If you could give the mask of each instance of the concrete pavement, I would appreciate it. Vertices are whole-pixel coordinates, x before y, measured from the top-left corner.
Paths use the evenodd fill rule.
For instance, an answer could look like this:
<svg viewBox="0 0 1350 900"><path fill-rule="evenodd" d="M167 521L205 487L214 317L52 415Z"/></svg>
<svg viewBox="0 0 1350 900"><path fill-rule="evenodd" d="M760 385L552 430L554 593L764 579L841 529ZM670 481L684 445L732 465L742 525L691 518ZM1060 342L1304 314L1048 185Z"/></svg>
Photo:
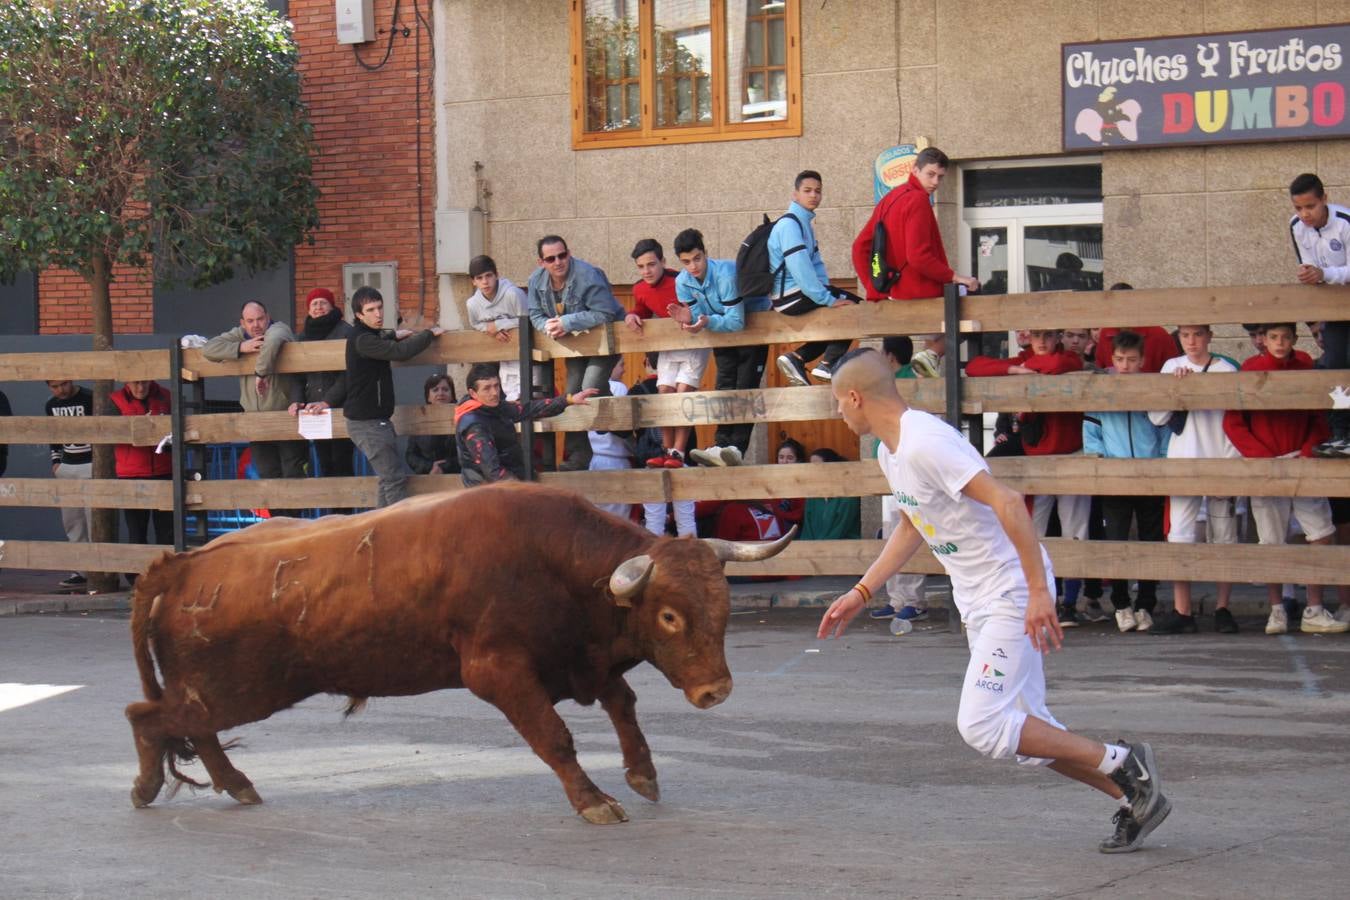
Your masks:
<svg viewBox="0 0 1350 900"><path fill-rule="evenodd" d="M488 898L1143 897L1328 897L1342 891L1349 774L1343 756L1350 730L1350 637L1260 635L1256 619L1243 620L1245 633L1162 639L1118 634L1102 625L1077 629L1047 664L1052 708L1067 725L1097 737L1143 737L1155 743L1174 813L1139 854L1106 857L1094 849L1110 826L1111 802L1052 774L982 759L962 745L953 723L965 655L962 639L937 622L899 639L869 621L836 643L813 639L819 610L771 610L735 614L726 644L737 688L726 704L701 713L646 665L631 677L662 785L662 803L646 803L624 787L615 738L602 710L561 703L588 772L625 804L632 821L613 827L587 826L572 814L555 779L495 710L462 691L372 701L367 711L343 721L340 698L319 697L234 733L246 742L230 756L254 780L265 804L245 809L226 797L186 792L134 811L127 797L136 761L122 707L140 696L123 614L20 616L0 620L0 682L71 687L57 696L0 711L0 897L484 897Z"/></svg>

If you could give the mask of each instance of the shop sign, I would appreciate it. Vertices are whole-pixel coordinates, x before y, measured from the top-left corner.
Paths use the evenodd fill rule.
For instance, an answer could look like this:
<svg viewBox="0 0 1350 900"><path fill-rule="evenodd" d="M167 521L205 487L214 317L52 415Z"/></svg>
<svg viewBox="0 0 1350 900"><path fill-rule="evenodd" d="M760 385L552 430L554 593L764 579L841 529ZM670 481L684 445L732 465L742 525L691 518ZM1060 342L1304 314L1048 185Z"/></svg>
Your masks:
<svg viewBox="0 0 1350 900"><path fill-rule="evenodd" d="M1286 140L1350 137L1350 123L1346 116L1347 54L1350 49L1350 23L1324 26L1062 45L1061 67L1063 147L1068 151Z"/></svg>

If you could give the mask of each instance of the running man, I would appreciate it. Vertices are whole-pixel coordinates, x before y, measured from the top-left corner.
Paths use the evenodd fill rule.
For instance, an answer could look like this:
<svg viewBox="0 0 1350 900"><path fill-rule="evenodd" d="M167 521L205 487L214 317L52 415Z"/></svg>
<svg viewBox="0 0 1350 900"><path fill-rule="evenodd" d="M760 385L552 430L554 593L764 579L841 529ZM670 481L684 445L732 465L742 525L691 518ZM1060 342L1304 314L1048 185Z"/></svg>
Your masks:
<svg viewBox="0 0 1350 900"><path fill-rule="evenodd" d="M934 415L908 407L897 391L893 372L876 350L860 349L845 354L833 371L832 391L842 417L853 432L878 436L877 460L901 509L901 521L859 583L832 603L818 628L818 638L839 637L869 599L925 543L951 578L955 603L966 626L971 653L960 700L958 727L965 742L985 756L1045 766L1106 793L1118 801L1114 833L1098 845L1103 853L1133 852L1170 812L1171 804L1163 795L1152 748L1146 743L1103 744L1067 731L1047 710L1041 653L1061 646L1062 633L1055 610L1050 559L1037 539L1022 496L993 478L984 460L959 433Z"/></svg>

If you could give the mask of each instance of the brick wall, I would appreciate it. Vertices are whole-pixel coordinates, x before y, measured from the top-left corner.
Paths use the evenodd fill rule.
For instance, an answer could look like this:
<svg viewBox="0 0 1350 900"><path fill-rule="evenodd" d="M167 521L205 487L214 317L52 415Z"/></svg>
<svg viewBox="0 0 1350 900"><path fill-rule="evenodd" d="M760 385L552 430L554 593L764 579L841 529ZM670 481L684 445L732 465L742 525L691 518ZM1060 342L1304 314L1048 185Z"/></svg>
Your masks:
<svg viewBox="0 0 1350 900"><path fill-rule="evenodd" d="M389 61L376 73L361 68L350 46L337 44L333 0L290 0L290 13L301 54L300 68L316 140L315 179L322 193L319 208L321 224L313 246L301 245L296 252L297 322L304 319L303 298L312 288L322 286L341 294L343 263L397 261L399 304L405 319L415 315L424 291L424 315L433 323L437 316L437 281L434 272L434 200L435 196L431 32L417 20L412 2L402 2ZM395 0L375 0L376 41L357 47L367 64L378 64L386 52ZM421 130L422 230L420 241L424 259L419 261L417 136ZM429 0L415 0L429 24L432 4ZM419 46L421 54L420 80L417 66ZM412 31L408 38L401 33L405 26Z"/></svg>
<svg viewBox="0 0 1350 900"><path fill-rule="evenodd" d="M66 270L49 269L41 274L38 287L39 307L39 333L44 334L88 334L92 332L91 288L79 274ZM114 334L151 333L153 328L152 285L147 271L119 265L114 267L114 279L110 288Z"/></svg>
<svg viewBox="0 0 1350 900"><path fill-rule="evenodd" d="M315 140L314 177L322 193L319 203L320 229L313 234L315 244L296 247L296 293L293 324L304 321L303 297L314 287L323 286L341 294L343 263L397 261L400 310L407 319L416 314L424 291L426 318L433 323L438 316L437 284L434 272L434 167L431 32L416 19L414 5L430 23L430 0L401 3L391 55L380 71L368 72L357 63L351 46L337 44L333 0L291 0L289 7L298 46L304 98L309 107ZM90 332L89 287L74 273L51 270L39 279L40 331L45 334ZM117 266L112 291L114 333L149 333L153 327L152 288L148 274ZM375 0L376 41L358 46L362 59L374 66L384 57L395 0ZM424 259L419 260L417 135L421 132L422 230L420 241ZM419 112L417 51L420 46L422 103Z"/></svg>

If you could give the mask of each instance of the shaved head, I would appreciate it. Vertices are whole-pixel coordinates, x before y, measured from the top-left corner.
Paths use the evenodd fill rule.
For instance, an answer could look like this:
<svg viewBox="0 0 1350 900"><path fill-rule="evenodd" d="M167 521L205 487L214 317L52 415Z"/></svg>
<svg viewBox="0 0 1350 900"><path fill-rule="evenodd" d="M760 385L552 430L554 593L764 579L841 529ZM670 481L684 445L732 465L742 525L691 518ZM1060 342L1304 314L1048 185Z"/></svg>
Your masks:
<svg viewBox="0 0 1350 900"><path fill-rule="evenodd" d="M859 348L848 353L837 362L832 373L832 384L836 389L836 396L852 390L869 399L897 396L894 373L882 354L873 349Z"/></svg>

